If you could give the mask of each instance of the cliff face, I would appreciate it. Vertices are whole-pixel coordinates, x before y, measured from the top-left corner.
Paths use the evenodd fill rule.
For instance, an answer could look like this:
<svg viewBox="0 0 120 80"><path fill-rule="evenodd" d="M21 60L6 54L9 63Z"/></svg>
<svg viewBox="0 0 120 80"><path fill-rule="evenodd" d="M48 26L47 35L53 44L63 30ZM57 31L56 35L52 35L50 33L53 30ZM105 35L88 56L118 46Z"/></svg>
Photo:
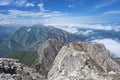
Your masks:
<svg viewBox="0 0 120 80"><path fill-rule="evenodd" d="M81 43L71 43L63 47L62 48L59 52L54 61L52 68L48 74L48 80L111 80L113 79L113 75L118 75L120 72L120 65L119 65L112 59L110 57L109 51L105 48L103 44L97 44ZM117 80L116 78L115 80Z"/></svg>
<svg viewBox="0 0 120 80"><path fill-rule="evenodd" d="M42 80L42 76L37 73L35 69L29 68L26 66L25 66L18 61L19 60L14 59L4 58L0 58L0 80Z"/></svg>
<svg viewBox="0 0 120 80"><path fill-rule="evenodd" d="M52 67L54 60L59 51L62 47L64 44L63 42L53 39L50 39L46 41L39 47L38 52L39 58L38 63L39 63L36 67L37 71L38 69L40 73L44 75L48 75L47 74Z"/></svg>

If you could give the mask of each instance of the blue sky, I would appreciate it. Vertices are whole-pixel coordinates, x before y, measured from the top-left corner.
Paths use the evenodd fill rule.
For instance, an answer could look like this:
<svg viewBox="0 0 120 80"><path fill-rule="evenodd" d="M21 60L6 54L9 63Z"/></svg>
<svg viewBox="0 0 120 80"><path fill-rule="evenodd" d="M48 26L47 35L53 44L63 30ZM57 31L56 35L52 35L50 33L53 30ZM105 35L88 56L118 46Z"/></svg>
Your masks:
<svg viewBox="0 0 120 80"><path fill-rule="evenodd" d="M73 24L90 23L118 23L120 20L120 0L0 0L0 24L42 24L40 23L47 24Z"/></svg>

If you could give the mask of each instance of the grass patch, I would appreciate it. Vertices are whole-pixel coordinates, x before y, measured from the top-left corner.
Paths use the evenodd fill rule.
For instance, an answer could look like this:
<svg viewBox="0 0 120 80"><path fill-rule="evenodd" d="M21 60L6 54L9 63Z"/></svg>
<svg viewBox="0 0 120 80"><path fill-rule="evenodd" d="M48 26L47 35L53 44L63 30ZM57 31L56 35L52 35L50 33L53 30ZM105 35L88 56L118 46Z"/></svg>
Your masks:
<svg viewBox="0 0 120 80"><path fill-rule="evenodd" d="M21 51L16 53L15 53L8 56L8 58L18 59L20 62L30 67L35 67L36 65L37 63L38 65L38 57L39 57L37 53L37 51L33 52Z"/></svg>

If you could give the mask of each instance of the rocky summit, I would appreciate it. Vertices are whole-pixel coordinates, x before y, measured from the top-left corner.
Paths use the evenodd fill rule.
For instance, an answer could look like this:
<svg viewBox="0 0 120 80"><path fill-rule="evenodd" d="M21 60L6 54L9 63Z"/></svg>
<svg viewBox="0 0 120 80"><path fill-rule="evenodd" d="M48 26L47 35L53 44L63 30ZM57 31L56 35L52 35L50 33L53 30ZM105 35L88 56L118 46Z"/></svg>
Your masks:
<svg viewBox="0 0 120 80"><path fill-rule="evenodd" d="M64 44L63 42L53 39L49 39L46 41L41 45L40 46L38 50L38 63L35 68L36 69L30 68L22 64L17 60L16 59L4 58L0 58L0 80L120 80L120 60L115 58L111 57L110 53L105 47L103 44L90 43L84 42L78 43L74 43Z"/></svg>
<svg viewBox="0 0 120 80"><path fill-rule="evenodd" d="M62 48L59 52L55 59L51 70L49 71L48 76L48 80L120 80L119 73L120 75L120 65L114 60L110 57L110 52L105 48L103 44L92 44L84 42L82 43L71 43L67 45L62 47Z"/></svg>
<svg viewBox="0 0 120 80"><path fill-rule="evenodd" d="M18 61L19 60L14 59L4 58L0 58L0 80L43 80L41 78L43 77L37 73L35 69L29 68L26 66L25 66Z"/></svg>

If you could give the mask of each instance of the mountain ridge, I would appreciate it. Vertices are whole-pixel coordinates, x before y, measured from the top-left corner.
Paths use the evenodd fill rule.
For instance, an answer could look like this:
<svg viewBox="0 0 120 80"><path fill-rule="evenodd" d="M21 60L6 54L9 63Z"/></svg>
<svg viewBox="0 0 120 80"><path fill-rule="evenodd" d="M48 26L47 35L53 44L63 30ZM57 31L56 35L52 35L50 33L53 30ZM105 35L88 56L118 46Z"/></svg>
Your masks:
<svg viewBox="0 0 120 80"><path fill-rule="evenodd" d="M66 43L69 42L75 42L81 40L83 40L79 38L81 37L73 34L72 34L60 29L52 27L53 26L40 26L36 25L38 26L26 27L22 27L15 32L10 39L9 39L5 42L4 42L0 45L0 49L1 57L4 57L8 55L9 54L16 53L18 51L33 51L37 50L37 49L42 43L48 39L54 39L61 40L61 41ZM8 50L6 53L6 49Z"/></svg>
<svg viewBox="0 0 120 80"><path fill-rule="evenodd" d="M111 59L109 51L105 48L103 44L92 44L84 42L81 43L70 43L67 45L63 46L61 50L59 52L55 59L52 67L48 74L48 80L77 80L75 79L82 80L115 80L119 80L119 78L112 77L119 74L120 76L120 65L115 62L115 61Z"/></svg>

